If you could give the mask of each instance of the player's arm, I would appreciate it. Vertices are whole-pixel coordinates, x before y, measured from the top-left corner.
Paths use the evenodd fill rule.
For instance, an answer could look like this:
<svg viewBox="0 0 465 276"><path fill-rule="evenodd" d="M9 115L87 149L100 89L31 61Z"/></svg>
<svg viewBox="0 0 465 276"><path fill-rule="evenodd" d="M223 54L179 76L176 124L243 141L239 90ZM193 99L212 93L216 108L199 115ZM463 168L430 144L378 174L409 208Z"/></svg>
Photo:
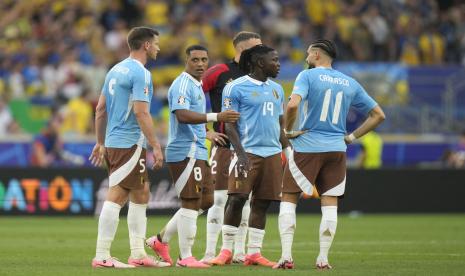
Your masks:
<svg viewBox="0 0 465 276"><path fill-rule="evenodd" d="M283 131L285 135L288 139L292 139L297 137L306 132L308 131L304 130L292 130L293 127L296 119L297 115L298 108L302 99L301 95L296 94L292 94L290 98L290 100L287 105L285 116L284 125L284 129Z"/></svg>
<svg viewBox="0 0 465 276"><path fill-rule="evenodd" d="M225 131L233 147L238 158L237 165L238 170L240 174L246 175L246 172L249 171L249 163L247 155L241 143L240 142L239 134L237 128L237 124L235 123L226 123L225 126Z"/></svg>
<svg viewBox="0 0 465 276"><path fill-rule="evenodd" d="M385 115L383 111L379 105L377 105L372 109L371 109L366 120L356 129L350 134L345 136L344 139L347 145L351 143L356 139L361 137L367 133L374 129L381 123L385 120Z"/></svg>
<svg viewBox="0 0 465 276"><path fill-rule="evenodd" d="M102 93L99 98L96 109L95 123L95 127L97 142L93 149L89 159L93 165L98 166L102 164L104 157L104 153L105 133L107 125L106 101L105 95Z"/></svg>
<svg viewBox="0 0 465 276"><path fill-rule="evenodd" d="M149 103L144 101L134 101L133 109L135 116L140 128L144 135L147 139L149 145L153 148L155 160L154 168L157 169L162 167L163 163L163 156L161 152L161 147L156 137L154 128L152 118L149 111Z"/></svg>
<svg viewBox="0 0 465 276"><path fill-rule="evenodd" d="M280 142L282 146L282 149L287 159L288 158L292 150L288 140L284 132L285 127L284 126L284 119L282 115L280 117L279 115L280 131Z"/></svg>
<svg viewBox="0 0 465 276"><path fill-rule="evenodd" d="M236 122L239 118L240 114L233 110L229 110L218 113L200 113L185 109L178 109L174 111L177 119L180 123L189 124L200 124L210 122Z"/></svg>

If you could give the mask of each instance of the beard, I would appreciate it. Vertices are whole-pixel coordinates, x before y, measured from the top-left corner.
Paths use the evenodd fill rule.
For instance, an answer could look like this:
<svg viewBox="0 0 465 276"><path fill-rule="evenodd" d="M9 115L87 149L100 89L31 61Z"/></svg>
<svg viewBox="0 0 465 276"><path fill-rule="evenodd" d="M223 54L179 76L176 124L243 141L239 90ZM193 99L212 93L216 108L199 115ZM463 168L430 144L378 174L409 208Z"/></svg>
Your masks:
<svg viewBox="0 0 465 276"><path fill-rule="evenodd" d="M308 64L308 69L312 69L316 67L314 64Z"/></svg>

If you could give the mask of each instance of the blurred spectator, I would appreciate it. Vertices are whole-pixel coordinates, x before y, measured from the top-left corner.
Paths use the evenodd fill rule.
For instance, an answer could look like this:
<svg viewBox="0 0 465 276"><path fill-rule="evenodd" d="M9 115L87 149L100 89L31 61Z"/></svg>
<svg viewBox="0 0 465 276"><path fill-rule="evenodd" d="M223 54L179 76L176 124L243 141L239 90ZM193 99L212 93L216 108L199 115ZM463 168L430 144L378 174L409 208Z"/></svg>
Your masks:
<svg viewBox="0 0 465 276"><path fill-rule="evenodd" d="M182 0L170 1L164 0L142 1L121 0L109 1L84 0L78 1L52 0L30 1L11 1L0 1L0 94L9 99L30 99L34 96L48 97L52 101L64 104L79 97L86 86L91 90L88 100L92 102L97 99L106 72L111 65L127 56L128 51L125 39L128 29L136 24L154 25L163 33L160 37L161 54L157 61L157 68L153 75L156 91L163 91L182 69L184 47L189 44L204 44L210 49L211 63L219 63L230 59L233 54L230 38L237 31L248 30L260 33L264 42L278 49L282 61L300 63L309 42L321 37L334 40L339 46L340 60L402 62L408 65L455 63L465 63L465 4L461 1L417 0L376 1L364 0L306 0L230 1ZM149 63L147 67L151 69L155 63ZM81 128L75 132L83 132Z"/></svg>
<svg viewBox="0 0 465 276"><path fill-rule="evenodd" d="M457 144L450 150L445 153L445 157L447 164L449 167L458 168L465 168L465 131L463 131L461 135Z"/></svg>
<svg viewBox="0 0 465 276"><path fill-rule="evenodd" d="M73 135L77 134L82 135L89 134L93 132L93 108L88 98L90 94L90 90L88 88L84 88L79 96L70 100L66 105L63 112L63 122L61 127L60 132L65 135Z"/></svg>
<svg viewBox="0 0 465 276"><path fill-rule="evenodd" d="M4 99L0 95L0 137L4 137L8 134L16 133L19 132L19 127L12 115L11 112Z"/></svg>
<svg viewBox="0 0 465 276"><path fill-rule="evenodd" d="M59 131L62 121L62 119L56 113L47 124L45 128L40 134L35 137L31 148L30 163L31 166L45 168L61 164L69 164L82 165L85 161L83 157L76 155L64 150L62 140L60 136Z"/></svg>
<svg viewBox="0 0 465 276"><path fill-rule="evenodd" d="M382 160L383 142L381 136L374 131L372 131L363 136L360 140L360 152L357 158L357 167L365 169L379 169L382 165Z"/></svg>
<svg viewBox="0 0 465 276"><path fill-rule="evenodd" d="M439 64L443 63L444 59L445 49L445 43L443 37L439 34L435 25L430 24L419 37L419 46L422 58L422 63L429 65Z"/></svg>

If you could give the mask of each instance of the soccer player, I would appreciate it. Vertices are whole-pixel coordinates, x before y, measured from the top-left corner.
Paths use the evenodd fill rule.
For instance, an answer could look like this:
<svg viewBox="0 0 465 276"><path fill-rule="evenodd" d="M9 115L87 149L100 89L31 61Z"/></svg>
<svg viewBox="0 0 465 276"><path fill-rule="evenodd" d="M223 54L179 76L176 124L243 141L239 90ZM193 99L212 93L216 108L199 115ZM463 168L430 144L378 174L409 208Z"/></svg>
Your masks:
<svg viewBox="0 0 465 276"><path fill-rule="evenodd" d="M291 250L296 223L296 205L302 192L310 196L315 188L321 198L321 205L322 217L319 230L320 251L316 261L316 268L321 269L331 269L328 259L328 253L336 231L338 198L344 195L346 179L346 145L351 143L379 125L385 118L383 111L375 101L370 97L359 83L353 79L332 68L332 63L337 55L336 48L331 41L322 39L311 43L307 51L308 56L306 60L311 68L303 71L297 76L286 112L285 129L286 137L292 139L293 151L290 155L289 160L284 172L282 197L280 206L279 225L282 247L282 257L274 268L293 268L294 264L292 259ZM346 135L346 118L351 105L369 116L353 133ZM292 130L297 115L297 111L301 101L307 108L303 113L300 124L301 130Z"/></svg>
<svg viewBox="0 0 465 276"><path fill-rule="evenodd" d="M207 162L208 156L205 140L207 135L205 126L206 122L236 122L239 118L239 113L232 110L218 113L206 113L206 101L201 85L201 78L208 66L208 53L205 47L198 45L193 45L186 49L187 60L185 70L172 84L168 92L168 99L170 111L170 123L169 138L166 150L166 159L177 193L181 200L181 207L167 224L162 232L150 238L145 242L164 260L172 265L172 260L169 254L168 242L174 233L178 233L180 252L180 257L177 261L176 266L199 268L208 268L209 265L200 262L193 256L191 251L196 233L196 223L200 208L206 211L213 203L213 189L210 174L210 169ZM213 136L214 139L221 136Z"/></svg>
<svg viewBox="0 0 465 276"><path fill-rule="evenodd" d="M265 232L266 212L271 202L280 200L282 172L281 159L282 149L287 147L288 143L281 126L282 122L284 92L280 85L268 78L275 78L279 72L280 65L277 52L272 48L262 45L258 45L242 52L239 65L241 69L249 74L233 81L226 86L223 93L223 110L235 110L241 113L241 117L237 123L226 123L226 132L235 150L235 156L231 162L228 186L228 203L225 209L224 224L222 228L223 245L220 254L210 262L215 265L222 265L232 263L232 245L241 220L242 209L251 192L251 212L249 220L249 237L247 254L243 265L254 265L273 266L275 263L268 260L260 254Z"/></svg>
<svg viewBox="0 0 465 276"><path fill-rule="evenodd" d="M206 247L205 254L201 261L207 263L216 256L216 248L219 234L223 225L224 209L227 199L227 191L229 172L229 167L232 154L229 141L226 137L221 137L214 141L215 146L212 148L211 161L211 171L214 188L214 205L208 210L207 221L207 228ZM239 67L239 61L242 51L250 48L256 45L262 44L260 35L256 33L243 31L238 33L233 39L233 44L235 51L234 59L228 63L218 64L209 68L202 79L204 92L209 93L213 112L221 112L223 90L227 83L246 74ZM233 262L238 263L242 263L245 258L245 243L248 225L248 220L250 212L250 204L248 200L244 205L238 232L235 239ZM216 122L213 125L215 132L225 134L224 123Z"/></svg>
<svg viewBox="0 0 465 276"><path fill-rule="evenodd" d="M95 121L97 141L89 158L94 165L101 165L105 159L109 172L109 189L99 217L96 255L92 262L93 267L131 268L136 266L153 267L162 267L170 265L164 262L160 262L152 256L147 255L144 249L144 242L146 231L146 210L149 197L149 185L146 164L146 142L153 148L154 161L154 169L160 169L163 163L163 157L160 146L157 140L149 111L150 102L153 94L153 87L150 72L143 67L149 58L155 59L160 49L158 31L147 27L135 27L129 33L127 39L130 52L129 57L115 65L107 74L96 109L96 117ZM129 199L129 206L127 220L128 224L131 254L127 265L110 256L110 248L118 226L120 209Z"/></svg>

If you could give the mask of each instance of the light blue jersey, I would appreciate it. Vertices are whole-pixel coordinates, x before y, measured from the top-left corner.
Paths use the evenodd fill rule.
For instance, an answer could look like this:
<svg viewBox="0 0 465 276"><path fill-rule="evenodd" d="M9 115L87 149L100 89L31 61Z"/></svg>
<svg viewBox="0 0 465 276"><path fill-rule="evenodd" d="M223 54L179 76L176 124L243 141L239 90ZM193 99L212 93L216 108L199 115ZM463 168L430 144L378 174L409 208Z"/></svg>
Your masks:
<svg viewBox="0 0 465 276"><path fill-rule="evenodd" d="M150 105L153 93L153 86L150 72L144 66L141 62L131 58L127 58L117 64L107 73L102 91L106 101L107 125L105 143L105 147L124 148L129 148L136 144L143 147L146 147L145 137L140 128L133 111L133 105L134 101L141 101L146 102Z"/></svg>
<svg viewBox="0 0 465 276"><path fill-rule="evenodd" d="M291 142L296 152L325 152L346 151L346 145L344 141L344 136L346 133L346 120L349 109L352 106L361 112L365 114L369 113L377 104L366 92L358 82L335 69L319 67L312 69L304 70L297 76L292 93L302 96L302 102L300 106L299 125L299 130L308 130L308 132L296 138L291 140Z"/></svg>
<svg viewBox="0 0 465 276"><path fill-rule="evenodd" d="M243 76L226 85L223 92L223 105L222 110L233 110L238 111L241 115L237 123L240 141L245 151L263 157L267 157L281 152L282 148L280 141L280 129L279 118L283 113L283 101L284 95L283 88L277 83L269 79L263 83L248 76Z"/></svg>
<svg viewBox="0 0 465 276"><path fill-rule="evenodd" d="M178 121L174 112L180 109L190 110L199 113L206 113L206 102L201 83L189 74L184 72L176 78L170 87L168 93L168 98L170 113L170 126L168 143L166 149L166 162L178 162L183 160L187 157L202 160L207 160L208 154L205 144L206 136L206 128L204 123L198 124L185 124Z"/></svg>

